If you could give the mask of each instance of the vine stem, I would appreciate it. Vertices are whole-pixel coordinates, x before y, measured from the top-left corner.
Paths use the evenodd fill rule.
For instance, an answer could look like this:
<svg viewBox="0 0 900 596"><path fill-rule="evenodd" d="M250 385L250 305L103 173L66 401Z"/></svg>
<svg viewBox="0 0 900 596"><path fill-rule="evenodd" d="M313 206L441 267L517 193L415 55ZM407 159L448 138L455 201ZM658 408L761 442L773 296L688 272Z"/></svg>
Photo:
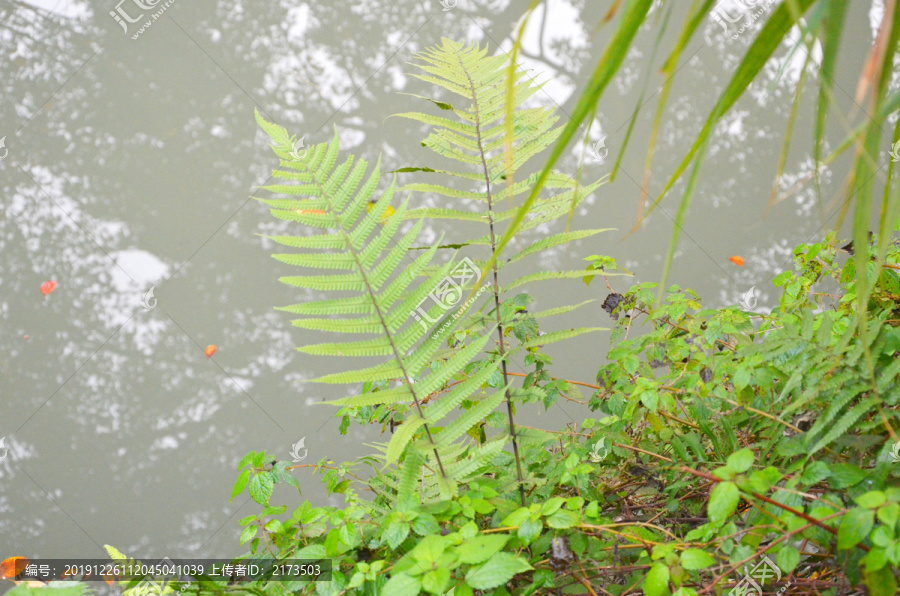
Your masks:
<svg viewBox="0 0 900 596"><path fill-rule="evenodd" d="M600 390L605 388L595 385L582 382L565 379L561 379L567 383L586 387ZM528 375L521 373L509 372L508 374L512 376L527 377ZM554 377L550 377L551 380L559 380L559 378Z"/></svg>
<svg viewBox="0 0 900 596"><path fill-rule="evenodd" d="M509 374L507 368L507 352L505 343L504 330L500 309L500 296L498 274L497 258L494 258L492 267L494 303L498 328L498 336L502 371L506 388L505 394L510 433L518 481L521 505L525 507L525 492L523 475L515 425L511 392L509 388ZM488 207L488 221L489 225L492 257L496 257L496 241L494 224L490 174L486 161L481 132L480 114L475 86L473 81L460 57L457 55L460 65L468 80L472 94L477 142L486 184L486 192Z"/></svg>
<svg viewBox="0 0 900 596"><path fill-rule="evenodd" d="M754 492L747 492L753 497L797 516L816 526L825 530L833 535L837 536L838 531L801 511L763 496ZM680 466L680 470L706 479L716 483L722 482L723 480L712 475L691 468L687 466ZM871 549L864 544L858 543L856 546L867 552ZM844 509L836 514L842 515L848 512Z"/></svg>

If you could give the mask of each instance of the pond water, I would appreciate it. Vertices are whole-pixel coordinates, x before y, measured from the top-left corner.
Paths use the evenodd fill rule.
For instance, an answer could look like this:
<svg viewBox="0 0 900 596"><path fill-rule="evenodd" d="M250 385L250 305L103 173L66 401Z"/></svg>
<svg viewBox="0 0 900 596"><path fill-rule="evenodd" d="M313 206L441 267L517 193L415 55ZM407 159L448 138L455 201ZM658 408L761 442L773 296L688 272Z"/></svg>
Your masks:
<svg viewBox="0 0 900 596"><path fill-rule="evenodd" d="M369 452L366 443L382 440L377 430L355 427L341 437L332 407L315 403L345 395L347 388L301 383L335 369L336 364L296 353L292 348L316 340L272 308L305 299L277 279L291 270L269 257L275 247L257 235L289 230L250 196L276 163L253 117L254 108L311 144L328 140L337 126L344 148L373 162L381 154L385 170L435 162L419 145L424 129L390 114L433 107L404 93L430 95L431 87L410 75L412 55L445 37L507 49L528 1L460 0L445 8L436 0L303 3L297 0L190 3L117 1L10 0L0 5L0 70L6 82L0 104L0 137L6 137L0 165L0 429L0 556L105 558L104 543L140 559L235 556L240 553L238 520L259 510L246 494L228 502L239 459L250 450L264 450L288 460L292 444L305 436L306 462L349 460ZM710 306L732 304L755 285L761 311L774 306L772 278L788 264L795 244L820 237L834 224L848 160L839 160L823 173L821 206L810 183L766 211L790 106L806 54L786 46L716 132L682 236L669 281L698 291ZM684 180L638 230L626 238L636 219L647 142L661 82L659 67L672 47L689 2L658 5L598 107L592 141L606 135L607 159L584 161L588 178L609 174L639 100L644 102L617 178L591 195L574 217L574 228L619 228L547 253L529 265L532 269L581 269L588 254L614 255L635 277L609 278L616 291L660 277ZM617 22L600 25L612 2L546 0L531 17L522 59L546 85L538 98L567 117ZM684 154L763 20L741 34L710 21L684 52L660 132L650 185L653 198ZM607 291L601 279L588 286L577 280L533 286L538 309L591 299L595 302L565 317L545 321L545 329L612 324L600 307ZM849 113L861 63L873 36L870 14L850 10L834 95L840 110ZM548 348L556 376L591 383L608 349L608 333L600 332ZM811 75L801 103L782 191L809 174L816 79ZM523 412L522 422L554 429L587 416L588 412L566 401L548 410ZM306 497L320 504L329 501L323 487L307 469L295 470ZM301 497L279 485L272 501L294 506ZM828 122L831 147L845 134L841 119ZM570 150L559 169L575 171L581 147ZM657 55L652 52L669 6L674 6ZM455 229L437 225L427 231L427 240ZM58 284L46 297L39 288L49 279ZM727 261L732 254L744 257L743 268ZM208 344L218 347L211 359L203 353Z"/></svg>

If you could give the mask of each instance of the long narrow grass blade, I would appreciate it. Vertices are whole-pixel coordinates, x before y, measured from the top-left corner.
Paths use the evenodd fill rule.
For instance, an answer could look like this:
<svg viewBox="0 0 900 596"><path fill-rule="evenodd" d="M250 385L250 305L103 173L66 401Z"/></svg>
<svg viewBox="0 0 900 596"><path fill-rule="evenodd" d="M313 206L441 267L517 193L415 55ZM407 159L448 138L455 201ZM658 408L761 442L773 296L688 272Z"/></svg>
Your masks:
<svg viewBox="0 0 900 596"><path fill-rule="evenodd" d="M811 53L807 55L795 92L787 124L784 138L771 193L766 208L767 215L774 205L786 163L791 143L792 134L801 99L807 76L807 69L811 61Z"/></svg>
<svg viewBox="0 0 900 596"><path fill-rule="evenodd" d="M674 222L671 240L669 248L664 265L664 269L657 296L657 302L661 304L662 298L665 294L665 290L668 277L677 246L679 236L683 228L682 227L698 177L699 171L708 145L709 137L707 136L699 149L697 162L692 173L686 188Z"/></svg>
<svg viewBox="0 0 900 596"><path fill-rule="evenodd" d="M822 42L822 59L819 71L819 89L814 127L814 144L813 153L815 168L815 183L817 200L821 206L821 194L819 172L826 121L834 83L834 74L845 17L848 4L848 0L829 0L827 13L824 25L824 38Z"/></svg>
<svg viewBox="0 0 900 596"><path fill-rule="evenodd" d="M788 31L795 23L788 7L784 3L775 9L744 57L726 88L721 94L694 143L667 183L641 219L629 233L633 233L647 216L652 212L684 172L713 131L714 126L746 90L782 43L784 32ZM816 0L798 0L797 5L802 14Z"/></svg>
<svg viewBox="0 0 900 596"><path fill-rule="evenodd" d="M651 76L654 72L653 68L656 57L662 38L664 37L674 4L671 4L666 11L651 52L647 65L647 71L644 78L644 82L638 97L627 128L625 136L618 151L616 159L610 174L610 181L614 181L622 160L641 109L644 103L644 99L650 80ZM572 218L573 209L569 217Z"/></svg>

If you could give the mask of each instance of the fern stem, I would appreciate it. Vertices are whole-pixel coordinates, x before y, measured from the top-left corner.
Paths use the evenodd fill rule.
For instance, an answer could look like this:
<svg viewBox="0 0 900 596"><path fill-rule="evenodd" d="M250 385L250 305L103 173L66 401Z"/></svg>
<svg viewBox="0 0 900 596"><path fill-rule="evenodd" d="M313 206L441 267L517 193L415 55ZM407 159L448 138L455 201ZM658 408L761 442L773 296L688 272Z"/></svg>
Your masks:
<svg viewBox="0 0 900 596"><path fill-rule="evenodd" d="M496 316L498 325L498 335L504 384L507 388L505 394L510 433L518 480L521 505L525 507L525 493L522 469L515 426L511 393L509 386L509 375L507 369L507 353L505 345L504 330L500 309L498 272L491 188L491 179L485 156L481 133L481 125L477 94L474 82L458 54L457 58L469 82L472 95L478 148L486 184L486 195L488 207L488 220L490 235L493 269L493 290Z"/></svg>
<svg viewBox="0 0 900 596"><path fill-rule="evenodd" d="M408 372L400 352L396 345L394 338L377 298L377 294L372 287L359 255L350 237L344 229L330 199L327 203L329 211L334 218L338 229L342 235L350 253L360 273L368 293L372 299L372 303L401 372L411 394L419 415L425 421L425 415L418 397L411 377ZM437 463L443 478L447 480L447 475L440 457L430 429L427 423L422 424L430 443ZM329 195L317 176L317 172L308 168L314 180L320 191L320 196L327 197Z"/></svg>

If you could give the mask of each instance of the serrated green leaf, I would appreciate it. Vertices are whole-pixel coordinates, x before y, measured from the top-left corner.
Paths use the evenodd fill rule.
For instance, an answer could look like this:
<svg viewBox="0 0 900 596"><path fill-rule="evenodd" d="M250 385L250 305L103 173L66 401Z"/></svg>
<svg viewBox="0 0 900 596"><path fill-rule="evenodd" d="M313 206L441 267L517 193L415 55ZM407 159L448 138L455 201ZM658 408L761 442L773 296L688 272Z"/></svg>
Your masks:
<svg viewBox="0 0 900 596"><path fill-rule="evenodd" d="M504 552L498 552L482 565L471 568L466 575L466 582L472 588L480 590L488 590L507 583L514 575L533 569L530 564L510 553Z"/></svg>
<svg viewBox="0 0 900 596"><path fill-rule="evenodd" d="M746 448L738 451L730 455L727 460L728 466L736 473L743 473L750 469L754 462L755 458L753 451Z"/></svg>
<svg viewBox="0 0 900 596"><path fill-rule="evenodd" d="M865 540L873 526L874 522L874 511L859 508L852 508L842 518L838 529L837 550L846 550Z"/></svg>
<svg viewBox="0 0 900 596"><path fill-rule="evenodd" d="M252 499L262 505L267 505L272 494L274 486L273 478L269 472L259 472L249 481L249 492Z"/></svg>
<svg viewBox="0 0 900 596"><path fill-rule="evenodd" d="M487 535L477 536L465 542L457 548L457 555L461 563L474 564L482 563L490 558L502 548L511 536L504 534Z"/></svg>
<svg viewBox="0 0 900 596"><path fill-rule="evenodd" d="M693 548L685 550L681 555L681 563L683 568L690 570L697 570L706 568L715 564L715 559L705 551Z"/></svg>
<svg viewBox="0 0 900 596"><path fill-rule="evenodd" d="M668 593L668 585L670 574L669 568L663 563L657 562L650 569L644 579L643 585L643 589L645 596L663 596Z"/></svg>
<svg viewBox="0 0 900 596"><path fill-rule="evenodd" d="M392 575L383 588L385 594L389 594L392 596L419 596L422 586L422 581L419 577L415 577L402 573L397 573Z"/></svg>
<svg viewBox="0 0 900 596"><path fill-rule="evenodd" d="M733 482L725 481L718 484L714 487L710 494L708 506L708 514L711 521L715 523L722 523L734 513L740 499L740 493L737 487Z"/></svg>
<svg viewBox="0 0 900 596"><path fill-rule="evenodd" d="M777 553L776 562L779 568L785 573L790 573L799 566L800 558L800 553L796 548L790 545L786 545Z"/></svg>

